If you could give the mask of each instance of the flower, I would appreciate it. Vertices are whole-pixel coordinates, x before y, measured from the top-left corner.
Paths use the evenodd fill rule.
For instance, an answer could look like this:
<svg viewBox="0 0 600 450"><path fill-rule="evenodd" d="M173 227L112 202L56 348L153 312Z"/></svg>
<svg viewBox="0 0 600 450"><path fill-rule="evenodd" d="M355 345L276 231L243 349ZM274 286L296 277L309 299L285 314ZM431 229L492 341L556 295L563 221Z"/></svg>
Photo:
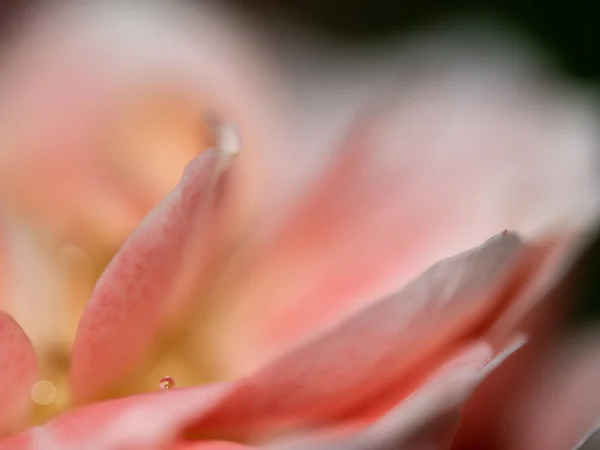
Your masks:
<svg viewBox="0 0 600 450"><path fill-rule="evenodd" d="M0 448L150 449L155 448L241 449L268 446L285 449L327 449L448 448L477 442L480 448L569 448L592 429L600 404L593 401L600 364L591 358L599 341L587 336L571 352L548 344L565 303L566 277L597 224L599 179L594 163L597 140L593 110L576 92L540 87L542 78L529 74L503 73L479 59L450 66L428 62L402 75L393 92L342 132L340 143L305 155L299 133L311 133L315 144L329 142L332 135L310 126L295 133L285 124L286 140L266 125L275 113L248 122L245 114L222 114L213 131L215 147L201 152L188 165L177 187L140 223L103 272L79 322L68 373L75 409L0 443ZM35 375L33 346L11 316L0 315L0 356L3 363L0 417L21 418ZM484 437L474 435L471 424L502 403L485 401L497 383L510 389L503 399L519 420L486 423ZM563 406L588 394L585 406L559 425L544 401L557 384L564 394ZM180 90L190 66L172 66L174 87ZM159 379L172 375L176 387L158 392ZM528 397L509 395L531 384L541 388ZM495 440L494 426L505 427L506 442ZM555 423L550 443L542 433L548 423ZM156 30L162 19L151 15L150 30ZM230 123L239 130L239 150ZM195 83L183 90L193 98ZM466 404L464 421L459 424L460 410ZM567 372L560 380L553 377L557 370ZM571 360L555 367L557 357ZM514 376L515 361L523 365Z"/></svg>

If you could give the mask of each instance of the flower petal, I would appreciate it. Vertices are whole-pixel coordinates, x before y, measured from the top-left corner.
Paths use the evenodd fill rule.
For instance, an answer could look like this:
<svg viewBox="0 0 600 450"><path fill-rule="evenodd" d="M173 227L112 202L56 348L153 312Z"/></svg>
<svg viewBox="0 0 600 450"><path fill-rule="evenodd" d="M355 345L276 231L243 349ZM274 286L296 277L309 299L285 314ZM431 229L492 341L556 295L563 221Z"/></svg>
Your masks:
<svg viewBox="0 0 600 450"><path fill-rule="evenodd" d="M158 434L184 428L205 434L250 435L255 439L290 428L315 425L334 418L346 418L350 420L372 420L406 397L451 355L459 352L484 332L486 322L495 310L504 306L506 287L514 277L521 257L526 248L514 234L506 233L495 237L480 247L437 264L399 294L385 299L269 364L249 377L218 389L218 401L196 411L192 393L178 411L170 404L165 407L166 416L162 418L161 405L152 395L152 404L137 403L138 408L113 416L113 429L105 435L130 437L136 423L146 424L158 415L162 427L154 426L152 431ZM195 389L176 389L172 391L184 398ZM150 436L147 425L140 425L145 436ZM171 402L172 395L170 390L164 401Z"/></svg>
<svg viewBox="0 0 600 450"><path fill-rule="evenodd" d="M362 425L358 434L343 441L349 443L349 447L337 445L330 447L326 442L332 439L321 439L322 444L316 444L313 438L305 439L299 447L295 444L293 448L381 448L372 445L387 445L416 442L423 438L434 438L429 432L439 431L435 441L451 439L456 425L456 410L479 382L508 355L520 346L513 346L492 360L493 349L488 344L474 343L467 349L460 352L443 366L416 394L410 396L405 402L371 426ZM94 441L97 447L90 445L89 449L116 450L121 448L147 450L157 448L175 438L190 421L201 417L211 409L217 408L234 386L228 385L218 385L207 388L184 389L176 394L168 393L162 399L158 393L139 397L125 410L112 409L111 420L103 426L104 419L97 421L95 429L98 433ZM253 448L231 442L203 440L195 444L189 443L190 448L224 449ZM70 428L81 429L81 425L70 421ZM90 412L98 409L98 405L88 408ZM89 441L69 440L81 444ZM291 444L286 444L284 448L290 448ZM148 423L156 423L152 428ZM181 444L183 449L189 446Z"/></svg>
<svg viewBox="0 0 600 450"><path fill-rule="evenodd" d="M494 448L511 448L508 443L510 436L507 429L513 421L514 402L531 389L538 389L529 385L532 372L537 371L547 353L552 351L566 312L569 307L568 301L573 295L579 266L586 260L581 258L581 244L587 241L589 236L584 235L558 245L546 259L552 260L536 276L537 280L524 288L496 321L487 334L488 338L495 341L510 330L518 329L527 333L529 340L527 348L520 352L486 380L466 406L461 426L453 447L457 449L486 448L493 444Z"/></svg>
<svg viewBox="0 0 600 450"><path fill-rule="evenodd" d="M417 391L373 424L348 437L340 439L322 439L317 443L307 439L299 445L284 445L281 449L340 450L344 449L361 450L424 449L422 448L443 449L449 448L458 425L461 407L484 378L522 345L521 341L503 351L490 362L492 349L488 346L477 344L455 356L440 369Z"/></svg>
<svg viewBox="0 0 600 450"><path fill-rule="evenodd" d="M99 403L76 409L63 415L41 427L33 428L24 433L12 437L0 442L0 448L13 449L49 450L64 449L107 450L136 449L145 450L162 448L166 444L173 442L182 425L189 416L201 415L202 411L220 398L230 388L226 385L212 385L189 389L178 389L128 397Z"/></svg>
<svg viewBox="0 0 600 450"><path fill-rule="evenodd" d="M314 425L336 418L357 421L371 421L408 396L435 370L446 362L449 355L460 353L465 347L473 350L479 359L489 360L493 349L475 343L494 309L503 307L505 288L513 277L525 248L514 234L504 233L490 240L483 246L439 263L401 293L370 307L321 336L310 341L249 377L232 384L201 388L179 389L109 402L80 409L51 423L47 429L60 440L81 438L80 431L87 440L90 427L104 429L99 435L109 443L119 442L149 446L175 439L183 429L214 433L250 433L255 438L278 432L287 427L295 428Z"/></svg>
<svg viewBox="0 0 600 450"><path fill-rule="evenodd" d="M223 366L229 375L249 370L301 339L312 330L329 325L342 314L348 314L371 299L399 288L435 261L472 246L506 227L534 240L585 229L597 220L600 177L597 170L597 128L593 108L576 93L538 89L541 82L496 74L491 68L467 64L459 70L435 66L401 78L396 101L381 113L360 120L336 155L336 160L304 202L266 246L259 247L235 277L239 289L232 294L232 306L214 338L222 337ZM245 339L231 353L226 350L242 328Z"/></svg>
<svg viewBox="0 0 600 450"><path fill-rule="evenodd" d="M73 352L70 378L75 396L78 401L88 400L103 392L139 363L153 343L155 338L173 318L182 313L193 288L208 275L209 266L221 248L223 208L224 171L229 165L231 156L213 149L202 153L188 167L178 187L143 222L128 240L111 262L99 280L80 321Z"/></svg>
<svg viewBox="0 0 600 450"><path fill-rule="evenodd" d="M557 450L575 447L586 434L597 427L600 416L600 386L598 382L600 378L600 336L595 329L593 332L581 333L566 340L545 355L537 370L526 379L519 396L515 396L509 423L504 429L510 438L506 448L525 448L533 450Z"/></svg>
<svg viewBox="0 0 600 450"><path fill-rule="evenodd" d="M24 332L8 314L0 311L0 432L5 432L16 426L20 425L23 420L27 418L28 408L30 399L29 392L36 378L36 356L32 345Z"/></svg>
<svg viewBox="0 0 600 450"><path fill-rule="evenodd" d="M404 398L432 370L439 366L447 357L485 333L486 328L507 300L507 289L512 289L515 276L519 275L519 262L526 249L515 235L507 233L496 236L478 248L438 263L399 293L369 307L267 364L249 377L242 379L217 408L198 421L197 428L229 431L233 428L241 428L240 432L258 433L291 427L295 428L345 417L377 416Z"/></svg>

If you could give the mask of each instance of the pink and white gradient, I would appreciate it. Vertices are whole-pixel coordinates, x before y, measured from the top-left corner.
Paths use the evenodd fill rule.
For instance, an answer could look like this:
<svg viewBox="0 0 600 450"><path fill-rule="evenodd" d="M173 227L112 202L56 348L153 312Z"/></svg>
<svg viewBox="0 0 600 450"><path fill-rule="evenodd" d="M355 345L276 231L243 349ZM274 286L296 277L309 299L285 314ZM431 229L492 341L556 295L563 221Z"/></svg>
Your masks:
<svg viewBox="0 0 600 450"><path fill-rule="evenodd" d="M111 4L52 10L35 24L6 63L18 74L4 80L18 111L0 124L11 144L1 156L6 207L20 206L65 238L71 221L96 224L95 213L122 231L137 225L100 276L81 317L71 351L68 376L74 407L43 424L26 429L30 389L37 377L36 347L10 315L0 312L0 428L25 430L0 441L0 449L130 449L237 449L356 450L482 448L506 450L555 450L573 448L598 422L600 411L598 340L593 332L565 344L557 324L571 301L567 275L597 226L600 180L597 169L598 131L595 105L579 92L539 77L495 72L477 58L459 68L429 61L401 74L383 103L377 96L361 109L366 91L339 103L355 105L349 123L293 121L311 111L289 112L282 105L295 105L294 88L256 40L246 40L234 26L221 29L207 11L163 9L128 10ZM177 185L137 224L142 209L123 206L137 195L121 185L112 193L104 190L105 173L116 174L95 140L110 112L119 111L125 95L136 96L140 85L144 95L173 92L235 124L242 139L237 156L217 145L193 155ZM218 382L114 397L114 392L146 379L157 350L174 330L185 331L177 345L189 359L209 360ZM0 244L3 285L13 283L11 254ZM32 61L50 69L45 77L31 70ZM209 27L188 28L194 17ZM68 184L49 182L68 175ZM310 140L317 148L302 149Z"/></svg>

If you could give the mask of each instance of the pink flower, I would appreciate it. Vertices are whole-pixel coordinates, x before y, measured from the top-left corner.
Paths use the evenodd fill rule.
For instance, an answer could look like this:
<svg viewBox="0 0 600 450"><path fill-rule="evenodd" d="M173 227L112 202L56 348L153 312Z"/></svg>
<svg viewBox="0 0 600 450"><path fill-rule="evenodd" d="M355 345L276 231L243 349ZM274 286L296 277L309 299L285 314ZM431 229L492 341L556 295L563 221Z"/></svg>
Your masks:
<svg viewBox="0 0 600 450"><path fill-rule="evenodd" d="M555 324L568 304L567 276L597 222L599 182L595 161L598 140L591 106L572 91L539 88L542 78L499 72L486 64L475 66L461 60L460 68L426 64L403 76L384 107L377 102L372 114L359 117L336 147L322 146L313 155L301 152L306 141L297 135L308 132L320 145L332 137L307 121L305 130L283 125L285 139L265 124L277 115L272 111L249 122L245 114L219 114L237 126L241 143L239 149L228 124L222 122L214 128L216 146L195 156L175 189L142 221L104 271L79 322L68 374L74 409L0 443L0 449L193 449L216 450L270 447L285 449L390 449L485 448L549 450L571 448L593 429L600 409L598 341L592 333L573 346L550 345L558 340ZM0 395L0 423L13 427L24 415L35 373L34 348L10 315L0 315L0 356L3 368ZM180 84L191 68L174 65L174 85L193 97L195 84ZM158 392L159 379L173 375L177 387ZM153 16L150 30L162 22ZM547 393L558 392L556 404Z"/></svg>

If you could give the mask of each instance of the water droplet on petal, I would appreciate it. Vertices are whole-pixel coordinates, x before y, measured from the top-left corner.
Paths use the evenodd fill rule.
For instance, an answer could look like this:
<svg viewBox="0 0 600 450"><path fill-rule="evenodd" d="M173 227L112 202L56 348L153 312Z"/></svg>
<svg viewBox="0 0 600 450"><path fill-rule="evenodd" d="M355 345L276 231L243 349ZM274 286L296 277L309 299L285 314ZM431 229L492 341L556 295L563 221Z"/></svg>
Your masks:
<svg viewBox="0 0 600 450"><path fill-rule="evenodd" d="M168 376L164 376L160 381L159 385L161 390L165 390L170 389L175 387L175 381L172 377Z"/></svg>

